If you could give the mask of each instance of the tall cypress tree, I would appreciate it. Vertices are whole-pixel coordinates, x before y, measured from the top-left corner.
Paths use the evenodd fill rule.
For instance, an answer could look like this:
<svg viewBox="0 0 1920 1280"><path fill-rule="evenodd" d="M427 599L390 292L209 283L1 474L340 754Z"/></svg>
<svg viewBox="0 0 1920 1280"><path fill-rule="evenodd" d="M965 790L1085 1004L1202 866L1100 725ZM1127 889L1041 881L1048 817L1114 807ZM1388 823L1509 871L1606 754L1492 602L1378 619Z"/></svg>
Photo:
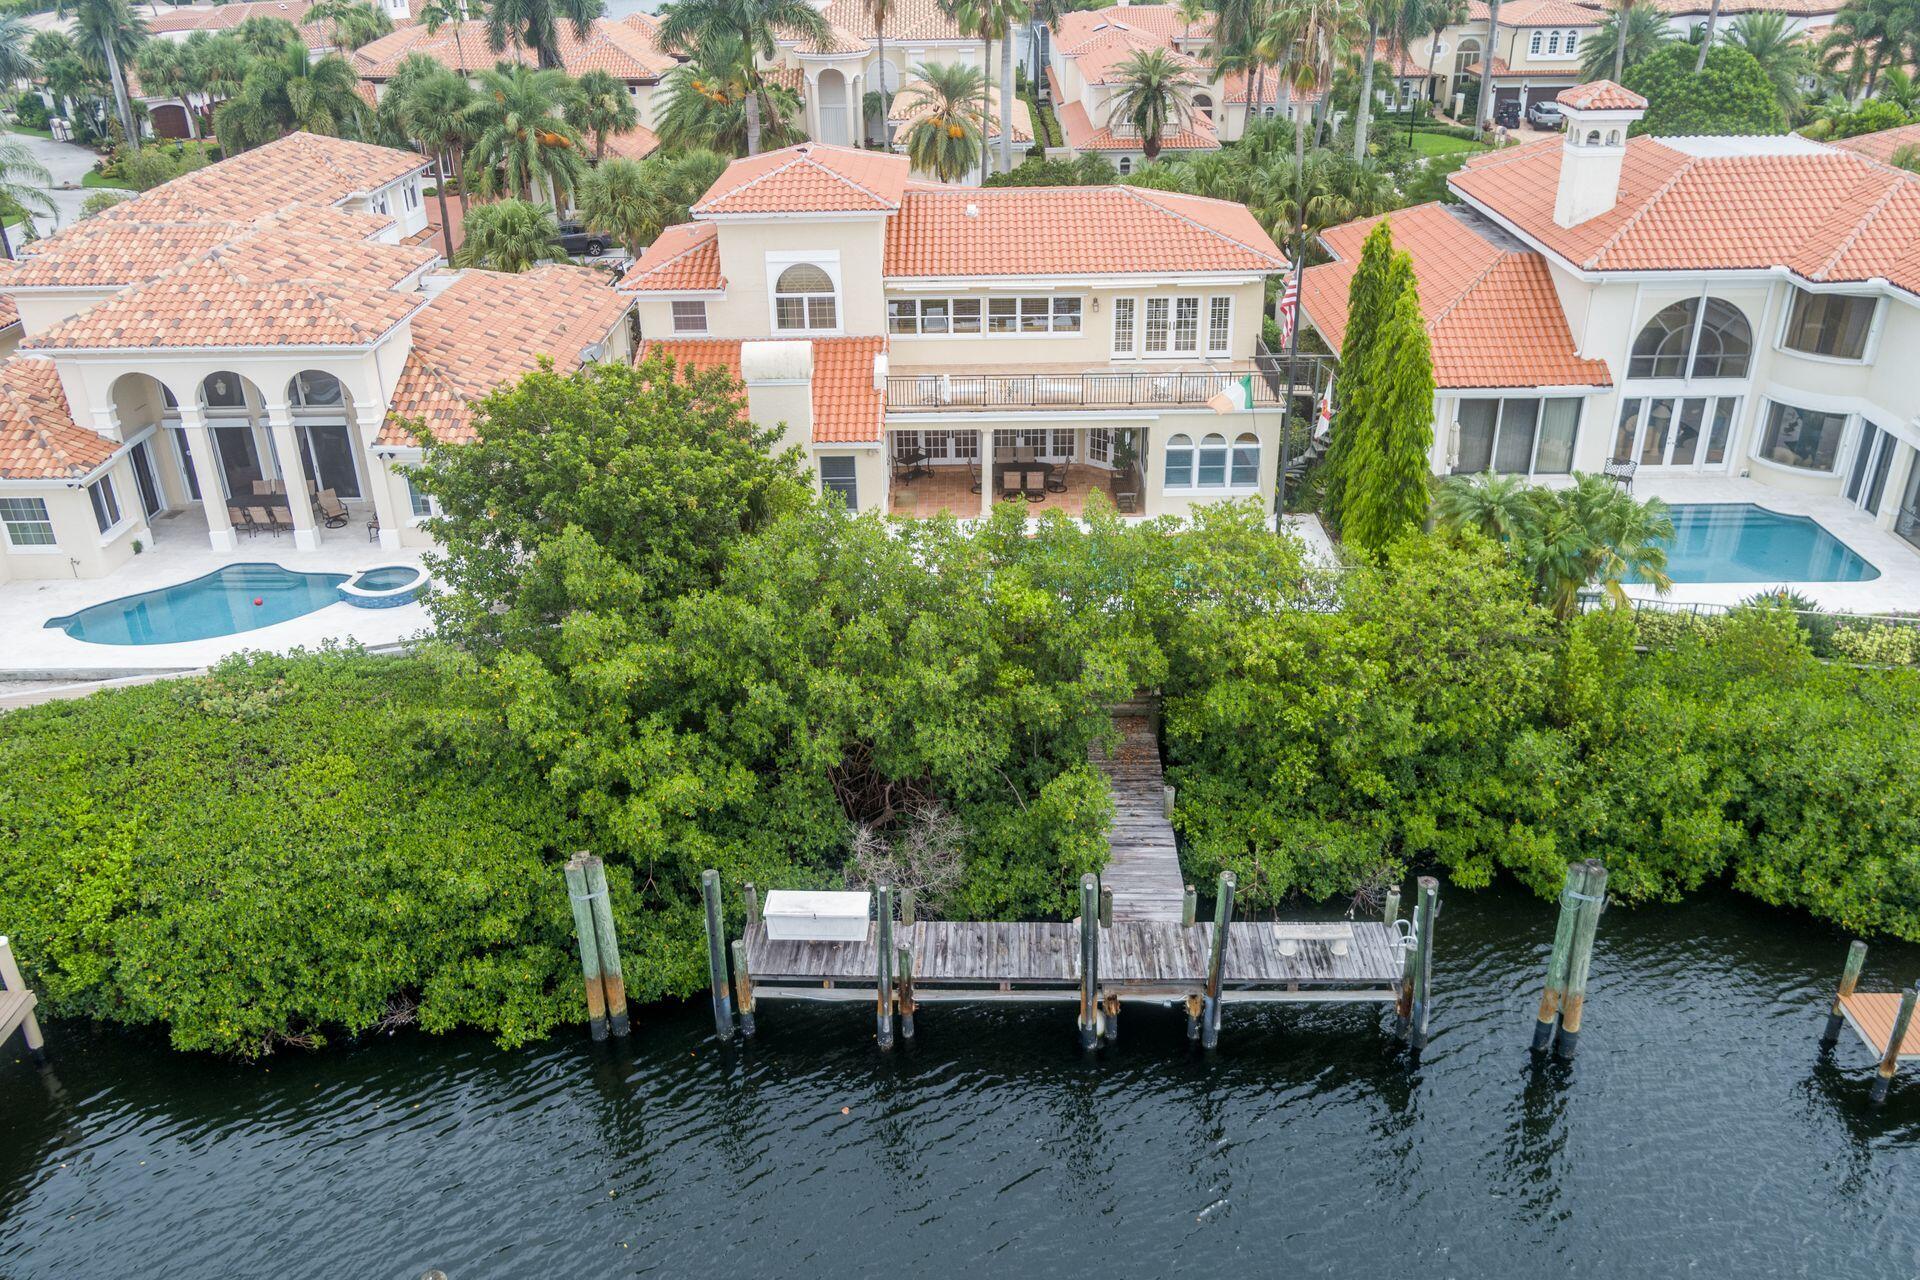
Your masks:
<svg viewBox="0 0 1920 1280"><path fill-rule="evenodd" d="M1410 257L1401 252L1393 256L1387 291L1388 306L1363 365L1356 394L1365 398L1348 465L1350 479L1345 492L1343 542L1367 552L1378 552L1395 539L1420 526L1428 510L1435 385L1430 348Z"/></svg>
<svg viewBox="0 0 1920 1280"><path fill-rule="evenodd" d="M1362 381L1361 372L1376 344L1376 335L1387 310L1390 267L1394 252L1389 218L1382 218L1365 240L1358 266L1350 282L1346 328L1340 355L1340 373L1335 385L1335 416L1327 454L1322 466L1325 477L1321 515L1337 530L1344 517L1347 492L1351 482L1350 460L1364 399L1356 397Z"/></svg>

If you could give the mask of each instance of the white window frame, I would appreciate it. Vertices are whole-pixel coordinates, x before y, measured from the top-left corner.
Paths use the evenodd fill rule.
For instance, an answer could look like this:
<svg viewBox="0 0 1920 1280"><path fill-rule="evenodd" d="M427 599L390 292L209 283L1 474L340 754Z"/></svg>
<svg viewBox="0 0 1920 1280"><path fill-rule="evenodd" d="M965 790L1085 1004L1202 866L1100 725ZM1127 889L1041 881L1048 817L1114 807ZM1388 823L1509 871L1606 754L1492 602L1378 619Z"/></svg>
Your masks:
<svg viewBox="0 0 1920 1280"><path fill-rule="evenodd" d="M1084 294L1012 294L1004 295L942 295L886 298L886 322L891 338L935 337L971 340L981 338L1079 338L1085 331L1087 308ZM1037 316L1046 322L1046 329L1026 329L1026 321ZM1011 320L1011 328L994 329L995 320ZM995 316L995 304L1002 308L1001 315ZM970 327L958 327L964 319ZM1011 305L1010 317L1003 308Z"/></svg>
<svg viewBox="0 0 1920 1280"><path fill-rule="evenodd" d="M1181 293L1115 297L1112 301L1114 310L1112 354L1115 359L1170 360L1230 357L1236 309L1232 295ZM1225 304L1225 337L1223 345L1215 345L1215 308ZM1190 335L1182 332L1190 326Z"/></svg>
<svg viewBox="0 0 1920 1280"><path fill-rule="evenodd" d="M838 336L844 332L846 299L839 252L835 250L814 250L810 251L770 251L765 254L769 332L776 338L791 336ZM808 265L818 268L827 276L833 287L834 325L830 327L787 328L779 323L779 305L778 282L784 271L795 265Z"/></svg>
<svg viewBox="0 0 1920 1280"><path fill-rule="evenodd" d="M437 500L430 495L424 493L415 485L410 467L402 470L409 503L409 526L416 526L428 519L442 514ZM424 513L420 509L423 504L427 508Z"/></svg>
<svg viewBox="0 0 1920 1280"><path fill-rule="evenodd" d="M1760 400L1761 407L1750 434L1748 454L1752 460L1762 466L1788 474L1817 477L1836 477L1841 476L1855 446L1856 426L1862 417L1856 413L1795 403L1768 394ZM1761 451L1769 431L1769 424L1776 406L1782 409L1840 417L1840 440L1834 451L1832 465L1824 470L1776 461L1763 455Z"/></svg>
<svg viewBox="0 0 1920 1280"><path fill-rule="evenodd" d="M1543 51L1543 42L1544 32L1540 30L1534 30L1531 36L1529 47L1530 56L1540 56Z"/></svg>
<svg viewBox="0 0 1920 1280"><path fill-rule="evenodd" d="M705 334L710 332L710 323L705 299L675 299L670 302L670 319L672 332L676 334ZM697 308L698 325L684 322L681 308Z"/></svg>
<svg viewBox="0 0 1920 1280"><path fill-rule="evenodd" d="M84 486L100 535L102 546L114 540L133 521L129 512L121 502L110 472ZM103 525L102 521L109 513L109 507L113 518Z"/></svg>
<svg viewBox="0 0 1920 1280"><path fill-rule="evenodd" d="M1206 351L1209 356L1230 356L1232 352L1234 299L1232 295L1211 295L1207 301L1206 324Z"/></svg>
<svg viewBox="0 0 1920 1280"><path fill-rule="evenodd" d="M1145 299L1141 352L1143 358L1172 358L1173 300L1170 296L1152 296ZM1154 335L1156 324L1156 304L1160 314L1157 319L1159 334L1159 346L1154 346Z"/></svg>
<svg viewBox="0 0 1920 1280"><path fill-rule="evenodd" d="M1113 298L1112 354L1115 358L1135 359L1140 338L1138 319L1139 315L1138 299L1129 296Z"/></svg>
<svg viewBox="0 0 1920 1280"><path fill-rule="evenodd" d="M1632 462L1643 468L1684 474L1689 472L1710 474L1728 471L1738 456L1736 444L1746 397L1740 394L1690 394L1680 391L1663 391L1655 393L1636 393L1623 396L1613 422L1607 447L1609 459L1617 451L1620 421L1631 405L1638 405L1639 422L1636 427ZM1682 403L1688 400L1703 400L1705 404L1696 462L1672 463L1677 436L1673 426L1677 421ZM1670 403L1668 436L1662 446L1662 460L1658 463L1642 463L1641 456L1653 405L1658 402ZM1721 461L1716 463L1705 460L1712 444L1712 431L1722 403L1732 405L1728 417L1728 432ZM1578 440L1578 427L1576 423L1576 447Z"/></svg>
<svg viewBox="0 0 1920 1280"><path fill-rule="evenodd" d="M1240 431L1230 438L1222 431L1209 429L1197 431L1182 430L1170 436L1162 449L1163 493L1178 495L1244 496L1259 493L1260 441L1255 433ZM1255 450L1254 468L1255 480L1252 485L1235 485L1233 481L1235 448L1250 438ZM1220 480L1216 483L1206 482L1202 475L1203 457L1217 449L1221 455ZM1188 478L1186 484L1173 481L1176 453L1183 455Z"/></svg>
<svg viewBox="0 0 1920 1280"><path fill-rule="evenodd" d="M0 494L0 500L39 504L41 515L37 518L12 518L0 515L0 538L4 538L7 549L15 554L57 554L61 551L57 530L51 518L51 514L44 497L30 494ZM44 543L26 543L14 541L13 526L16 522L22 525L33 524L44 524L52 541Z"/></svg>
<svg viewBox="0 0 1920 1280"><path fill-rule="evenodd" d="M1877 348L1887 307L1884 298L1841 290L1808 290L1790 284L1790 293L1783 307L1774 342L1775 349L1796 359L1853 367L1873 364L1877 356ZM1868 326L1861 356L1857 358L1829 355L1806 351L1787 345L1786 338L1791 326L1795 304L1802 295L1813 296L1836 293L1852 298L1869 300L1874 304L1874 310Z"/></svg>
<svg viewBox="0 0 1920 1280"><path fill-rule="evenodd" d="M1470 401L1492 400L1497 403L1493 431L1488 448L1488 465L1480 471L1464 471L1456 465L1448 467L1448 474L1468 475L1569 476L1575 471L1587 403L1586 398L1576 396L1531 395L1462 395L1453 402L1450 421L1458 425L1462 403ZM1501 472L1495 468L1507 405L1520 402L1529 402L1535 405L1532 438L1527 466L1525 472ZM1538 453L1542 438L1541 425L1545 418L1548 404L1569 400L1575 404L1572 439L1568 451L1569 463L1565 470L1544 472L1538 471ZM1708 400L1707 422L1711 422L1714 397L1696 397ZM1728 451L1731 455L1731 429ZM1666 452L1672 452L1670 440ZM1737 401L1738 396L1724 397Z"/></svg>

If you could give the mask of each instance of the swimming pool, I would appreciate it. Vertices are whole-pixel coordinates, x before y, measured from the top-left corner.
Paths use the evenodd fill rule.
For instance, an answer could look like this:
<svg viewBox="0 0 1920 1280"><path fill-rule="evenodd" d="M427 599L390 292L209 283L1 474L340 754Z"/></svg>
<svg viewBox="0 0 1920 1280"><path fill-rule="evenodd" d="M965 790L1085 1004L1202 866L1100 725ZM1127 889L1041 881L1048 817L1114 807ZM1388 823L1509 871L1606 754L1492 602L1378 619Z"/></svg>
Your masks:
<svg viewBox="0 0 1920 1280"><path fill-rule="evenodd" d="M1676 536L1668 542L1667 574L1675 583L1766 583L1871 581L1881 573L1811 517L1782 514L1751 504L1682 504L1670 508Z"/></svg>
<svg viewBox="0 0 1920 1280"><path fill-rule="evenodd" d="M45 627L62 629L75 639L99 644L152 645L204 639L252 630L295 618L339 601L338 588L350 575L293 572L272 564L255 563L228 566L187 582L106 602L48 621Z"/></svg>

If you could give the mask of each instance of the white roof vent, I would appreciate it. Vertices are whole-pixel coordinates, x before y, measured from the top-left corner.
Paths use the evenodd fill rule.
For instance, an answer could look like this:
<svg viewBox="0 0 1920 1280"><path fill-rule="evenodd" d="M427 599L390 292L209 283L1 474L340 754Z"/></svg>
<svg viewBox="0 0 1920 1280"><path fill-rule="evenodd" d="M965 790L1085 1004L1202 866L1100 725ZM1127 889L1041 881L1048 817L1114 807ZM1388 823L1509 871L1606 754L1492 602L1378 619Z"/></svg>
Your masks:
<svg viewBox="0 0 1920 1280"><path fill-rule="evenodd" d="M980 209L977 203L970 202L965 207L965 216L971 218L978 218L980 215Z"/></svg>

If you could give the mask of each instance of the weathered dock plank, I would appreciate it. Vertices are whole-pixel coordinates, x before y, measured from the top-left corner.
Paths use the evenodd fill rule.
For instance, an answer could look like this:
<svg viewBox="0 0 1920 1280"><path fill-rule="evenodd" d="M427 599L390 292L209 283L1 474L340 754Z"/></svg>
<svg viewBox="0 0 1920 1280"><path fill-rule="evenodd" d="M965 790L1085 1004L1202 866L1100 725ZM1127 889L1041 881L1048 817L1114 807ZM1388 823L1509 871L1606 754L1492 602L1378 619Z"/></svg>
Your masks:
<svg viewBox="0 0 1920 1280"><path fill-rule="evenodd" d="M1115 811L1108 835L1111 856L1101 875L1102 886L1112 891L1114 923L1143 921L1179 923L1184 890L1173 830L1163 813L1163 773L1151 720L1145 714L1121 714L1114 721L1120 739L1110 754L1097 745L1090 751L1090 760L1108 776Z"/></svg>

